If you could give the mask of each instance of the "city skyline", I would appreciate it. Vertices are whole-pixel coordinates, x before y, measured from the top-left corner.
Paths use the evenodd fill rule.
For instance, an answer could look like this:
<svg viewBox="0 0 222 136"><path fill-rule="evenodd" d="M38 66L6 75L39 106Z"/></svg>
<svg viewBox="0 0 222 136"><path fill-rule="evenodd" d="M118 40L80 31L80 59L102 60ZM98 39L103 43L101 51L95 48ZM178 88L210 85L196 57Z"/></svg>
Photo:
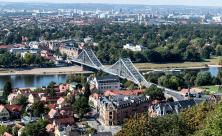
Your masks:
<svg viewBox="0 0 222 136"><path fill-rule="evenodd" d="M6 0L0 0L0 2L24 2L47 3L96 3L113 4L132 4L149 5L180 5L197 6L222 6L222 4L221 0L210 0L212 1L206 0L194 0L196 1L190 0L161 0L157 1L149 0L136 0L138 1L130 0L108 0L110 1L102 0L97 0L93 1L89 0L60 0L56 1L50 0Z"/></svg>

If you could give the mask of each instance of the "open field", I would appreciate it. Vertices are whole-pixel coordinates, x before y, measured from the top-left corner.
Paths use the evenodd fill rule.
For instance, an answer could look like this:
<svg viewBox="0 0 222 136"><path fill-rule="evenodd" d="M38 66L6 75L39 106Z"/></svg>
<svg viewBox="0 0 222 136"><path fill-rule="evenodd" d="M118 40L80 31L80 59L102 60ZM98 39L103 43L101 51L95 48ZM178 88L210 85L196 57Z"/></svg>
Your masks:
<svg viewBox="0 0 222 136"><path fill-rule="evenodd" d="M211 59L207 59L203 62L189 62L173 63L158 63L160 64L154 63L135 63L135 65L138 69L143 70L154 69L158 69L173 68L196 68L194 67L199 68L204 67L206 65L216 65L218 64L219 58L217 57L215 57Z"/></svg>

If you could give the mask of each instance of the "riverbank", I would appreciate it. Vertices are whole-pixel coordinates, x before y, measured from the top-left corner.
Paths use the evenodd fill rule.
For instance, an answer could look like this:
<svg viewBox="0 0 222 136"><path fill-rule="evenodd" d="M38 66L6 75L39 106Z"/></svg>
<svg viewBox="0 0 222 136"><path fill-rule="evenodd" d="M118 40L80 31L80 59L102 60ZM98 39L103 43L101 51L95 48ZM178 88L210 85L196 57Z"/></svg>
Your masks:
<svg viewBox="0 0 222 136"><path fill-rule="evenodd" d="M218 65L219 58L217 57L213 57L215 58L205 60L204 62L191 62L173 63L135 63L134 65L141 71L148 71L156 69L195 69L199 69L206 68L206 66L213 67L222 67L221 65ZM25 69L0 69L0 76L7 75L45 75L64 74L87 73L93 73L90 71L83 71L81 67L79 66L71 66L69 67L65 67L47 68L34 68L29 70Z"/></svg>
<svg viewBox="0 0 222 136"><path fill-rule="evenodd" d="M77 66L72 66L68 67L64 67L48 68L39 68L27 69L29 70L25 69L1 69L0 72L0 76L11 75L54 75L65 74L69 74L84 73L82 74L89 73L93 73L90 71L83 71L81 67Z"/></svg>
<svg viewBox="0 0 222 136"><path fill-rule="evenodd" d="M218 66L219 58L217 57L213 57L215 58L207 59L205 61L201 62L189 62L173 63L135 63L135 65L139 70L143 71L147 71L155 69L189 69L187 68L191 69L195 69L206 68L206 66L222 67L219 64Z"/></svg>

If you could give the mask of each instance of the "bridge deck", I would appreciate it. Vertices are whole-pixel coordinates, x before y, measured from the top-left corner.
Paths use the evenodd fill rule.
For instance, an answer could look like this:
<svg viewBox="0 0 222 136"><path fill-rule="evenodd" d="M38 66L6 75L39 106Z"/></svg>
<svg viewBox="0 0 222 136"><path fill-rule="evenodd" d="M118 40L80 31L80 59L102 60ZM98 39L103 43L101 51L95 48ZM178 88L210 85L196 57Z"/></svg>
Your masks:
<svg viewBox="0 0 222 136"><path fill-rule="evenodd" d="M115 64L108 68L103 66L91 49L84 49L77 58L71 60L73 61L73 62L93 68L97 70L101 70L105 72L113 75L117 75L121 78L127 79L131 81L140 86L150 87L153 83L147 81L143 76L133 64L129 58L119 59ZM168 94L172 96L178 100L184 100L184 97L177 91L164 87L157 85L158 88L164 89L166 94Z"/></svg>

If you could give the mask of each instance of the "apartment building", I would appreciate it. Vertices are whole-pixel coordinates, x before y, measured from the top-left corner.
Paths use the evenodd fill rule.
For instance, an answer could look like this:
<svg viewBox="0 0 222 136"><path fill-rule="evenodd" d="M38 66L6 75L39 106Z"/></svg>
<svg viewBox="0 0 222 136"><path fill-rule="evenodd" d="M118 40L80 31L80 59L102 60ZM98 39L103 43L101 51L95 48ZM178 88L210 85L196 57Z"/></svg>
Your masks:
<svg viewBox="0 0 222 136"><path fill-rule="evenodd" d="M145 96L129 96L120 95L116 96L102 97L100 99L100 104L99 108L100 118L106 126L118 125L122 124L124 120L137 114L138 113L142 113L146 111L148 111L148 105L149 107L148 98Z"/></svg>

